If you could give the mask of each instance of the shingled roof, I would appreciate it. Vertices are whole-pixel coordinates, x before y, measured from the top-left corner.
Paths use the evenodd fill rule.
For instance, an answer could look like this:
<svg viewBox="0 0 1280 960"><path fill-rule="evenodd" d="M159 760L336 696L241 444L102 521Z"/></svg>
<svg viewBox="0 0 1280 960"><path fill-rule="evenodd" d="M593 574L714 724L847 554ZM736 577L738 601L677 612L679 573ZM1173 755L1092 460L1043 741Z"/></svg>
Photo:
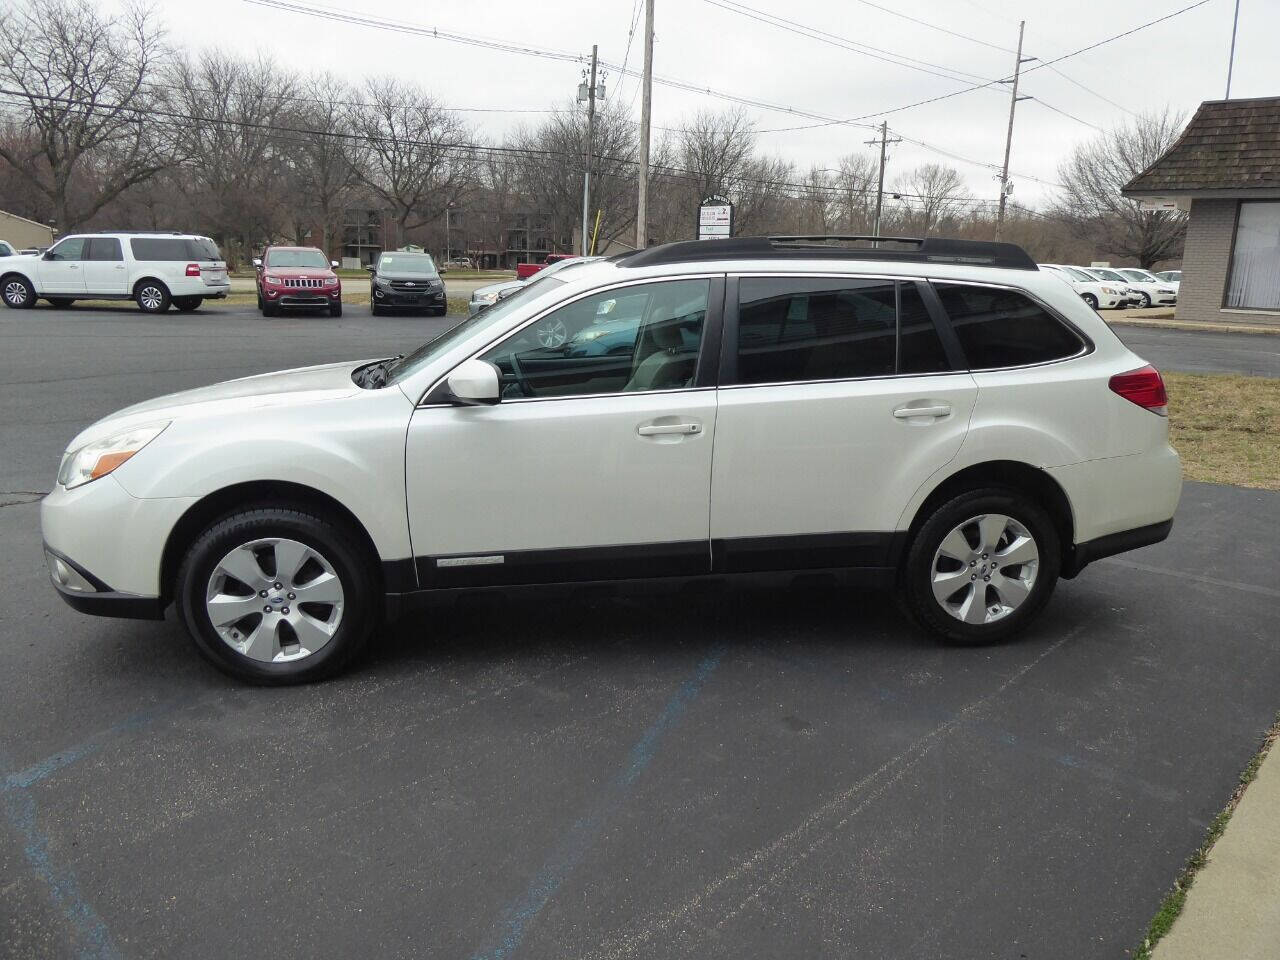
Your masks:
<svg viewBox="0 0 1280 960"><path fill-rule="evenodd" d="M1168 151L1124 188L1124 194L1166 194L1186 191L1280 189L1280 97L1206 102L1202 103L1179 139Z"/></svg>

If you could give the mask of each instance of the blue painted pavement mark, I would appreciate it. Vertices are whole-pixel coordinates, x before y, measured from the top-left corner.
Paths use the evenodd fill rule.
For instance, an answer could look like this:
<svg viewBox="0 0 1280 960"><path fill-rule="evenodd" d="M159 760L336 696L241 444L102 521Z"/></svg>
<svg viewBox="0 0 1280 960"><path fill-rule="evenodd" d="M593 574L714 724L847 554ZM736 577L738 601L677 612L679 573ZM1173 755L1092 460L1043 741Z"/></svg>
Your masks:
<svg viewBox="0 0 1280 960"><path fill-rule="evenodd" d="M475 955L475 960L504 960L511 957L522 943L526 929L581 861L601 831L608 815L622 803L630 786L638 779L655 755L662 736L677 723L721 661L725 649L721 646L715 649L702 660L692 675L684 681L656 718L628 753L626 766L616 774L589 812L578 819L549 856L523 895L505 910L500 924L501 940L497 946Z"/></svg>

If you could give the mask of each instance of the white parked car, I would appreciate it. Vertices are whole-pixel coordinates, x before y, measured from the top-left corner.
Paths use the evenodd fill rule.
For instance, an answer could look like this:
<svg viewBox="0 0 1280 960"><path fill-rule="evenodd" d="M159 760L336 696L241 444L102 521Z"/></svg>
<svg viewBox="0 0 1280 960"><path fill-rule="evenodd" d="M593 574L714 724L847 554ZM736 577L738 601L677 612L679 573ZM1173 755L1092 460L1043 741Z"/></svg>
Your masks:
<svg viewBox="0 0 1280 960"><path fill-rule="evenodd" d="M226 264L211 238L196 235L171 233L95 233L67 235L42 254L6 258L0 265L0 295L8 308L28 308L41 298L56 306L65 306L78 299L134 300L145 313L163 313L172 305L182 312L196 310L203 300L225 298L231 288Z"/></svg>
<svg viewBox="0 0 1280 960"><path fill-rule="evenodd" d="M564 269L601 259L600 257L570 257L553 262L528 278L500 282L477 288L471 295L468 306L469 315L472 316L527 284L555 274Z"/></svg>
<svg viewBox="0 0 1280 960"><path fill-rule="evenodd" d="M1126 288L1103 282L1073 267L1053 264L1039 264L1040 268L1048 270L1056 274L1066 281L1079 296L1091 307L1096 310L1105 309L1114 309L1124 306L1127 302Z"/></svg>
<svg viewBox="0 0 1280 960"><path fill-rule="evenodd" d="M1139 289L1118 273L1111 269L1075 266L1075 268L1096 280L1108 283L1114 287L1125 291L1125 302L1123 306L1141 306L1142 300Z"/></svg>
<svg viewBox="0 0 1280 960"><path fill-rule="evenodd" d="M986 643L1020 631L1043 609L1059 577L1074 577L1091 561L1165 539L1180 496L1181 463L1169 445L1164 384L1059 277L1040 271L1018 246L930 238L900 249L851 249L783 238L738 238L670 244L567 270L524 288L405 356L334 363L235 380L138 403L91 425L71 441L40 514L53 586L70 605L91 614L159 618L170 603L202 654L228 673L260 683L312 680L338 671L369 644L386 609L401 610L426 593L474 587L830 568L899 592L915 621L952 643Z"/></svg>
<svg viewBox="0 0 1280 960"><path fill-rule="evenodd" d="M1115 268L1116 272L1125 278L1138 292L1143 307L1175 305L1177 301L1178 290L1177 285L1161 279L1148 271L1137 268Z"/></svg>

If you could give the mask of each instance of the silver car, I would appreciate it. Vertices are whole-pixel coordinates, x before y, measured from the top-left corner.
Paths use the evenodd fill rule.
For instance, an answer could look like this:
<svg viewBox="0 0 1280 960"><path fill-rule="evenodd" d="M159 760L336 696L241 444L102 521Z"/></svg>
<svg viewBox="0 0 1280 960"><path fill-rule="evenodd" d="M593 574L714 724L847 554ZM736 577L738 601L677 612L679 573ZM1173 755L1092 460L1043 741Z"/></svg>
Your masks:
<svg viewBox="0 0 1280 960"><path fill-rule="evenodd" d="M557 261L541 270L525 280L514 280L497 283L478 288L472 293L468 306L469 316L474 316L481 311L530 283L536 282L542 278L559 272L569 267L604 259L601 257L575 257Z"/></svg>

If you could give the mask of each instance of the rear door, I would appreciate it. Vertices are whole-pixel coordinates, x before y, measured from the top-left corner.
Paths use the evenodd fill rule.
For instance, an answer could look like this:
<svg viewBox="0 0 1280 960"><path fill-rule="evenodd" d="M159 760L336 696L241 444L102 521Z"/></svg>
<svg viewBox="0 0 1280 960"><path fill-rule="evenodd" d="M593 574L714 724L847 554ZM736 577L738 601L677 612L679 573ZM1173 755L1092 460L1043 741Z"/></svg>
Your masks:
<svg viewBox="0 0 1280 960"><path fill-rule="evenodd" d="M122 295L128 292L128 273L125 265L120 239L113 237L95 237L88 240L84 263L84 275L86 292L91 294Z"/></svg>
<svg viewBox="0 0 1280 960"><path fill-rule="evenodd" d="M728 286L712 482L711 533L715 569L724 571L839 566L887 566L892 558L895 528L906 504L923 480L954 458L963 441L977 392L970 373L953 368L960 358L946 347L924 303L929 291L921 283L883 278L773 275L732 278Z"/></svg>
<svg viewBox="0 0 1280 960"><path fill-rule="evenodd" d="M86 290L83 265L83 254L88 239L83 237L67 237L52 247L40 262L38 268L40 294L82 295Z"/></svg>

